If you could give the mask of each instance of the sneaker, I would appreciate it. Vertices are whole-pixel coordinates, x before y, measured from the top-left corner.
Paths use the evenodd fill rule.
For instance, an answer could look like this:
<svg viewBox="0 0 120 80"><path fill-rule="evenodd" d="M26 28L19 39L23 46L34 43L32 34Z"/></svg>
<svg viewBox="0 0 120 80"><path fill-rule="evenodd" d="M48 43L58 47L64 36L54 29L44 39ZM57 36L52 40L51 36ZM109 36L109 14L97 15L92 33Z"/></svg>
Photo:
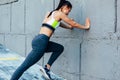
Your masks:
<svg viewBox="0 0 120 80"><path fill-rule="evenodd" d="M44 69L41 65L40 70L44 78L48 80L51 80L50 71L51 70L47 69L46 65Z"/></svg>

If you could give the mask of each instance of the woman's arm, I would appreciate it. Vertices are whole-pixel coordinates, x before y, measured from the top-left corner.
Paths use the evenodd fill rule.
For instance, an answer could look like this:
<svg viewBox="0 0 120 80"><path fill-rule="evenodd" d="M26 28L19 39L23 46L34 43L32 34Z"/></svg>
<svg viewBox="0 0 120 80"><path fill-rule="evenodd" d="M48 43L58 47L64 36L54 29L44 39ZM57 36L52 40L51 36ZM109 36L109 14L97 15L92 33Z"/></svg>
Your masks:
<svg viewBox="0 0 120 80"><path fill-rule="evenodd" d="M72 31L73 27L72 26L62 21L60 22L60 26L67 29L71 29Z"/></svg>
<svg viewBox="0 0 120 80"><path fill-rule="evenodd" d="M90 27L90 19L88 18L87 17L85 25L82 25L69 18L68 17L68 16L61 12L60 14L60 18L67 23L73 27L81 29L89 29Z"/></svg>

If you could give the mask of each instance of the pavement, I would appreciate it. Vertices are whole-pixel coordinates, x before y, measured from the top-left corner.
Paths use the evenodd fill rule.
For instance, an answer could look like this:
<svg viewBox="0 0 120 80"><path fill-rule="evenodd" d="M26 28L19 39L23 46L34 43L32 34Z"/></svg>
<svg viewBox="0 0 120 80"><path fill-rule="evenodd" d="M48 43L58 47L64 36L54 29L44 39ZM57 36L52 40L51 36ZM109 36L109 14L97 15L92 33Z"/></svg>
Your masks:
<svg viewBox="0 0 120 80"><path fill-rule="evenodd" d="M15 52L5 47L4 45L0 44L0 80L10 80L11 77L13 73L17 68L24 60L25 58L19 55ZM31 67L26 71L24 73L19 80L45 80L42 76L39 70L40 66L36 64ZM51 75L53 80L67 80L63 78L58 76L59 75L55 75L53 72Z"/></svg>

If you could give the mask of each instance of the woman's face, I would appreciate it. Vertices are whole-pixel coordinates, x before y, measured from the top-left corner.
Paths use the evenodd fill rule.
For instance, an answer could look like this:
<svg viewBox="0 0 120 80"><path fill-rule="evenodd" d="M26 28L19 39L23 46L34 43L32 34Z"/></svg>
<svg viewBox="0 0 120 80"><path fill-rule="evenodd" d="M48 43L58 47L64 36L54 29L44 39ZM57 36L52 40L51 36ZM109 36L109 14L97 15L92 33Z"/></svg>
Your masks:
<svg viewBox="0 0 120 80"><path fill-rule="evenodd" d="M61 10L64 14L68 15L71 11L71 8L70 8L66 5L62 7Z"/></svg>

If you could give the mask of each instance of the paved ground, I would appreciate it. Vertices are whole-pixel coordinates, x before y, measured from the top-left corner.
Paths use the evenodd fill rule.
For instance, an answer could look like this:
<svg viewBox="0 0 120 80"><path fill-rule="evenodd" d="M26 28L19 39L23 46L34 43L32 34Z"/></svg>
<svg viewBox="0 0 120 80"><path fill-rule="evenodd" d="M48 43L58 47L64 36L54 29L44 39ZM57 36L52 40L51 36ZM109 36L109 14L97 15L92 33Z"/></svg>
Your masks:
<svg viewBox="0 0 120 80"><path fill-rule="evenodd" d="M14 52L13 52L1 45L0 46L0 80L9 80L11 76L17 67L21 64L24 59L24 58L20 56ZM39 69L39 65L35 65L33 66L25 72L21 78L21 80L42 80L41 77L41 75Z"/></svg>
<svg viewBox="0 0 120 80"><path fill-rule="evenodd" d="M10 78L13 73L18 66L23 62L24 58L25 57L22 57L16 53L8 49L4 46L0 44L0 80L10 80ZM36 65L33 66L25 72L22 76L20 80L44 80L41 76L39 69L40 66L36 64ZM65 80L61 78L58 79L58 76L53 74L52 77L53 75L54 80Z"/></svg>

